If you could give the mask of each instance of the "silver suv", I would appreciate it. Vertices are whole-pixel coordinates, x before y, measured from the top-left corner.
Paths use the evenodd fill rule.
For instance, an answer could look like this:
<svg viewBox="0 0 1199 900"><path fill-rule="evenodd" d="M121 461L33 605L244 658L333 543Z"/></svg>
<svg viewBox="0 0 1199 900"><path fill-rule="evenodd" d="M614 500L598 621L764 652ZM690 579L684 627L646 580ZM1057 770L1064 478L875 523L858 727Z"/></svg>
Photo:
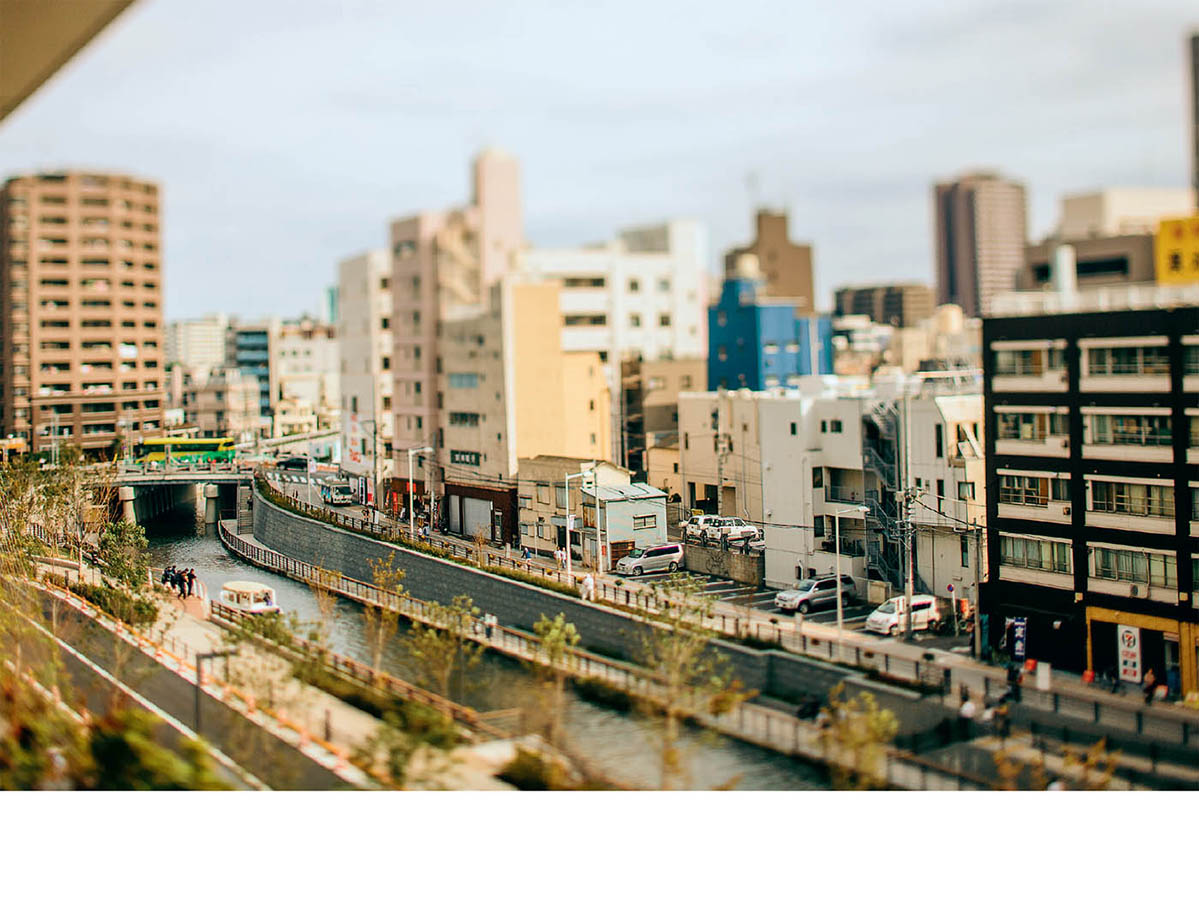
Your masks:
<svg viewBox="0 0 1199 900"><path fill-rule="evenodd" d="M620 574L631 574L637 576L648 573L662 571L676 572L684 561L684 551L682 545L675 543L646 549L638 548L616 562L615 571Z"/></svg>
<svg viewBox="0 0 1199 900"><path fill-rule="evenodd" d="M810 610L826 607L836 607L837 580L835 575L827 575L803 580L793 589L780 592L774 600L778 609L794 610L806 615ZM857 601L856 587L852 578L847 575L841 575L842 605L850 605Z"/></svg>

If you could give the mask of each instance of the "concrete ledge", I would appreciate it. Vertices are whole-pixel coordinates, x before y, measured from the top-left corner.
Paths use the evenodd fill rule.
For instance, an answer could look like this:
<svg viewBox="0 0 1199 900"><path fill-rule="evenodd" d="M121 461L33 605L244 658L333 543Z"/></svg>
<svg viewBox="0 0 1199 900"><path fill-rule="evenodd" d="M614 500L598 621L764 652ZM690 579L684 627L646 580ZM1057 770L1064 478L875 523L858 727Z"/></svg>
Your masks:
<svg viewBox="0 0 1199 900"><path fill-rule="evenodd" d="M685 566L688 571L713 575L760 588L765 582L765 559L763 555L748 555L731 551L726 552L717 547L704 547L699 545L687 544L685 550Z"/></svg>

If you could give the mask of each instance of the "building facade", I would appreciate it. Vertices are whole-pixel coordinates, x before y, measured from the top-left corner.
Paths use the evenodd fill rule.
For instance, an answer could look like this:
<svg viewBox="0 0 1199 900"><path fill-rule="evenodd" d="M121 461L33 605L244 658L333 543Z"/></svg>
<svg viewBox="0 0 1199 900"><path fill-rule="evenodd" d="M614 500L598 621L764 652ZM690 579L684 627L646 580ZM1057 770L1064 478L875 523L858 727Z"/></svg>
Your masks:
<svg viewBox="0 0 1199 900"><path fill-rule="evenodd" d="M341 402L339 382L340 374L340 356L335 327L305 316L299 320L282 322L274 335L270 353L271 381L275 393L273 399L273 434L277 437L331 429L339 427Z"/></svg>
<svg viewBox="0 0 1199 900"><path fill-rule="evenodd" d="M214 313L198 319L178 320L166 324L166 362L168 366L177 365L190 370L200 370L213 369L226 364L226 334L228 326L228 317L221 313Z"/></svg>
<svg viewBox="0 0 1199 900"><path fill-rule="evenodd" d="M37 452L62 439L99 453L111 450L125 432L134 438L161 430L165 404L164 328L159 185L120 174L73 171L19 176L5 181L0 197L0 432L22 438Z"/></svg>
<svg viewBox="0 0 1199 900"><path fill-rule="evenodd" d="M250 440L262 435L257 379L234 368L218 367L214 369L181 369L183 426L204 438L229 436L240 442Z"/></svg>
<svg viewBox="0 0 1199 900"><path fill-rule="evenodd" d="M625 359L621 364L621 382L622 462L640 479L644 479L648 470L647 455L649 449L664 443L673 443L677 448L678 426L678 397L681 392L699 390L706 382L707 361L701 358L644 361L639 359Z"/></svg>
<svg viewBox="0 0 1199 900"><path fill-rule="evenodd" d="M757 272L757 262L753 256L741 256L739 275L725 279L719 302L708 310L708 389L759 390L796 383L804 376L832 374L834 370L832 320L825 316L798 316L792 303L786 299L766 299L761 294L762 284Z"/></svg>
<svg viewBox="0 0 1199 900"><path fill-rule="evenodd" d="M1176 693L1199 689L1199 613L1194 602L1199 556L1199 295L1161 290L1151 293L1107 289L1065 297L1050 293L1015 296L984 323L987 469L990 578L984 588L985 636L996 649L1046 661L1071 671L1121 672L1124 679L1138 681L1150 669ZM1136 651L1122 669L1118 646Z"/></svg>
<svg viewBox="0 0 1199 900"><path fill-rule="evenodd" d="M864 315L874 322L899 327L912 326L932 315L936 307L935 295L929 286L917 283L899 283L895 284L842 287L834 292L834 315L839 316Z"/></svg>
<svg viewBox="0 0 1199 900"><path fill-rule="evenodd" d="M259 414L269 428L274 412L274 399L277 395L275 378L278 370L273 358L281 323L279 319L273 318L255 322L244 322L235 318L230 321L226 334L226 364L235 367L244 374L252 376L259 382Z"/></svg>
<svg viewBox="0 0 1199 900"><path fill-rule="evenodd" d="M338 287L329 293L338 298L330 311L335 311L340 362L341 417L342 431L341 469L353 478L365 478L368 483L356 486L361 497L372 497L380 491L375 482L394 477L392 395L394 387L391 371L394 350L391 325L392 295L390 288L391 264L388 252L380 248L340 261L338 269Z"/></svg>
<svg viewBox="0 0 1199 900"><path fill-rule="evenodd" d="M1067 195L1062 198L1059 224L1049 240L1072 243L1089 239L1137 235L1154 235L1160 220L1188 216L1195 212L1193 192L1186 188L1109 188L1100 191Z"/></svg>
<svg viewBox="0 0 1199 900"><path fill-rule="evenodd" d="M815 312L815 297L812 245L791 243L789 236L787 213L758 209L756 216L754 241L747 246L730 250L725 257L725 277L735 277L738 271L737 261L740 256L750 254L756 256L761 265L765 283L761 292L763 296L790 299L797 315L810 316Z"/></svg>
<svg viewBox="0 0 1199 900"><path fill-rule="evenodd" d="M1153 282L1156 277L1154 237L1151 233L1078 238L1067 241L1051 239L1025 248L1023 264L1017 278L1016 286L1022 290L1037 290L1057 283L1057 274L1053 270L1060 248L1066 245L1072 249L1075 268L1075 283L1080 287Z"/></svg>
<svg viewBox="0 0 1199 900"><path fill-rule="evenodd" d="M967 316L973 317L985 314L989 300L995 293L1013 290L1027 241L1027 206L1024 185L984 171L965 175L951 182L937 184L934 189L935 251L938 304L952 303L961 306Z"/></svg>

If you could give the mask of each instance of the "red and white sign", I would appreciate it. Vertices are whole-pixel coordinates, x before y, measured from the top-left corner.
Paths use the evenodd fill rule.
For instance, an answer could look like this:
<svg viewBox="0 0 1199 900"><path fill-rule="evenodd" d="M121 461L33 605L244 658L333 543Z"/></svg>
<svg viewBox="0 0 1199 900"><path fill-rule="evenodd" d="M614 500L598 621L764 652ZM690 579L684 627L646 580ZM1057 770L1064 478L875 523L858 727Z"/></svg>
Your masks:
<svg viewBox="0 0 1199 900"><path fill-rule="evenodd" d="M1139 628L1125 625L1117 625L1117 649L1119 664L1119 676L1121 680L1140 683L1141 679L1141 653Z"/></svg>

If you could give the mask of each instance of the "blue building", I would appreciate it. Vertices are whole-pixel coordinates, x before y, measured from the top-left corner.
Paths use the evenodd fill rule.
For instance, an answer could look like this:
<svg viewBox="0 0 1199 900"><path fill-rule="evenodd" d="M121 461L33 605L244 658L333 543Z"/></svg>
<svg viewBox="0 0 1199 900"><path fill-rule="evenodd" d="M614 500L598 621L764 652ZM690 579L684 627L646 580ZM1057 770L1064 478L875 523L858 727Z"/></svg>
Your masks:
<svg viewBox="0 0 1199 900"><path fill-rule="evenodd" d="M756 278L738 276L725 279L718 304L709 309L708 390L745 388L756 390L786 385L800 376L833 374L832 322L829 316L797 316L793 300L760 297L764 282Z"/></svg>
<svg viewBox="0 0 1199 900"><path fill-rule="evenodd" d="M260 393L260 415L270 417L273 412L271 389L271 346L272 329L269 324L259 325L238 325L231 327L231 343L229 354L232 363L244 374L258 378Z"/></svg>

